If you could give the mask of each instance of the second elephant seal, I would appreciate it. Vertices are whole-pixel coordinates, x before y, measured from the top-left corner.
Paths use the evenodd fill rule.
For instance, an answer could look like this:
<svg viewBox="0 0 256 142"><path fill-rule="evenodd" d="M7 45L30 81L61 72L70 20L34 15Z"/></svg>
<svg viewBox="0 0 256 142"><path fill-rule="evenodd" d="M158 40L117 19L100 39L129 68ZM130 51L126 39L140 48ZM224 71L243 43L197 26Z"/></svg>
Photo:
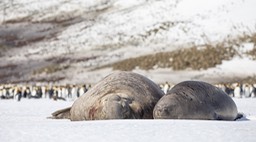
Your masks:
<svg viewBox="0 0 256 142"><path fill-rule="evenodd" d="M153 115L155 119L191 119L214 120L234 120L242 115L238 114L236 103L227 95L227 94L220 89L212 85L205 82L195 81L184 81L174 86L166 95L161 98L154 108Z"/></svg>

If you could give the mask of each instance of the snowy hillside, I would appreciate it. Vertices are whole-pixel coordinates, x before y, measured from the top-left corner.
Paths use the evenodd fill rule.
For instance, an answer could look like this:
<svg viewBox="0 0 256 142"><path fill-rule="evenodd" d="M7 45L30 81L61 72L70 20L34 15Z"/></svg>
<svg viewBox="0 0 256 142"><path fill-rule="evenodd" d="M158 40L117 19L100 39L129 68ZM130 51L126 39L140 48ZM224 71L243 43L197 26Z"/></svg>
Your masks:
<svg viewBox="0 0 256 142"><path fill-rule="evenodd" d="M256 61L244 55L245 52L255 48L255 43L251 40L246 40L240 41L241 37L245 37L254 38L256 31L255 0L199 0L195 1L187 0L95 0L43 0L1 0L0 7L0 82L4 83L9 82L42 81L58 81L65 83L95 82L111 72L112 68L98 68L104 65L110 64L125 59L163 51L163 52L172 51L183 48L198 47L220 44L236 48L239 53L230 60L212 68L201 70L192 70L188 69L179 71L172 70L171 68L155 68L151 70L141 70L140 68L133 70L147 76L157 82L164 82L167 80L173 82L177 82L190 79L205 80L211 82L224 81L220 79L226 78L254 76L256 68ZM242 67L236 68L238 64Z"/></svg>

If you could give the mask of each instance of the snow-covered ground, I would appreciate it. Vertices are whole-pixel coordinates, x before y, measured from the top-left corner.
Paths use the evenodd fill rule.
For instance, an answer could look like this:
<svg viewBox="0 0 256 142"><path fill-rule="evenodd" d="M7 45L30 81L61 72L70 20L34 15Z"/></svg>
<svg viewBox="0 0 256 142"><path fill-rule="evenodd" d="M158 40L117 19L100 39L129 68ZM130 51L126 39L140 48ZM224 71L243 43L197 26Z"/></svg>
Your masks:
<svg viewBox="0 0 256 142"><path fill-rule="evenodd" d="M115 142L163 142L178 141L182 142L185 141L201 141L214 142L218 141L243 142L256 142L256 99L248 99L244 98L242 99L234 99L237 105L239 112L243 112L247 117L237 121L213 121L191 120L116 120L94 121L88 121L72 122L68 120L55 120L46 118L55 110L70 106L74 102L56 101L43 99L37 100L29 99L23 99L19 102L12 100L0 100L0 137L2 142L54 142L58 141L63 142L77 141L102 142L108 141Z"/></svg>

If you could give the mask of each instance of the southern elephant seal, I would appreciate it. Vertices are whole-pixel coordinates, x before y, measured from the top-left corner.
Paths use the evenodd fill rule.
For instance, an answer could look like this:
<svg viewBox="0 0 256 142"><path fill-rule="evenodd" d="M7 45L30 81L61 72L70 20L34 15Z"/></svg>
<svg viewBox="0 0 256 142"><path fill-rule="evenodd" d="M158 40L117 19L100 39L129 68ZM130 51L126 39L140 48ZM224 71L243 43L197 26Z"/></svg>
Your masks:
<svg viewBox="0 0 256 142"><path fill-rule="evenodd" d="M214 120L234 120L238 117L242 117L238 113L236 104L227 94L220 89L212 85L205 82L195 81L185 81L176 85L164 96L159 100L155 107L153 111L153 115L154 119L191 119Z"/></svg>
<svg viewBox="0 0 256 142"><path fill-rule="evenodd" d="M85 94L81 96L73 103L72 107L60 110L53 113L51 117L56 119L67 118L72 121L91 120L117 119L153 119L153 110L155 105L158 101L164 94L162 90L153 82L147 78L139 74L130 72L123 72L119 71L109 75L99 82L89 90Z"/></svg>

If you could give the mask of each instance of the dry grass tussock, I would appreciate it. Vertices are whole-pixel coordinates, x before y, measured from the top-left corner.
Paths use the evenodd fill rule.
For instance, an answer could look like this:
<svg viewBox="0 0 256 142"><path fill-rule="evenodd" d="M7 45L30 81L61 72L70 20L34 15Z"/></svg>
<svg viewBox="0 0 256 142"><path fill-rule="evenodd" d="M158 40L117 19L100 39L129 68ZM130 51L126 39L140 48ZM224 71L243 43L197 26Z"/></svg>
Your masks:
<svg viewBox="0 0 256 142"><path fill-rule="evenodd" d="M120 70L129 71L138 68L145 70L148 70L158 68L171 68L174 70L183 70L188 69L199 70L206 69L210 68L222 63L223 60L228 60L232 59L236 55L241 56L241 54L252 57L256 61L256 32L248 35L246 34L240 36L234 39L228 39L216 45L208 44L201 47L184 48L171 52L163 52L142 56L136 58L132 58L126 59L116 63L107 65L101 68L107 67L111 67L115 70ZM254 49L246 53L239 53L239 49L243 43L254 43Z"/></svg>
<svg viewBox="0 0 256 142"><path fill-rule="evenodd" d="M254 75L255 76L250 76L246 78L241 80L242 84L243 83L255 84L256 82L256 76Z"/></svg>
<svg viewBox="0 0 256 142"><path fill-rule="evenodd" d="M256 60L256 47L254 46L253 50L252 50L248 52L246 53L251 56L253 60Z"/></svg>
<svg viewBox="0 0 256 142"><path fill-rule="evenodd" d="M33 72L34 76L36 74L46 73L47 74L51 74L59 71L64 70L70 67L69 66L69 65L62 66L58 65L51 65L44 67L34 71Z"/></svg>
<svg viewBox="0 0 256 142"><path fill-rule="evenodd" d="M253 60L256 60L256 33L254 34L246 39L248 40L246 41L254 43L254 48L250 51L246 53L247 55L251 56Z"/></svg>
<svg viewBox="0 0 256 142"><path fill-rule="evenodd" d="M154 54L142 56L140 57L127 59L110 65L108 66L112 66L114 70L122 70L129 71L134 69L137 67L144 70L148 70L156 68L171 68L174 70L182 70L190 68L194 70L206 69L221 64L222 60L228 60L232 58L235 54L235 50L233 48L229 47L224 47L220 45L218 45L214 47L210 45L206 45L203 49L199 49L195 47L183 49L171 52L162 52Z"/></svg>

